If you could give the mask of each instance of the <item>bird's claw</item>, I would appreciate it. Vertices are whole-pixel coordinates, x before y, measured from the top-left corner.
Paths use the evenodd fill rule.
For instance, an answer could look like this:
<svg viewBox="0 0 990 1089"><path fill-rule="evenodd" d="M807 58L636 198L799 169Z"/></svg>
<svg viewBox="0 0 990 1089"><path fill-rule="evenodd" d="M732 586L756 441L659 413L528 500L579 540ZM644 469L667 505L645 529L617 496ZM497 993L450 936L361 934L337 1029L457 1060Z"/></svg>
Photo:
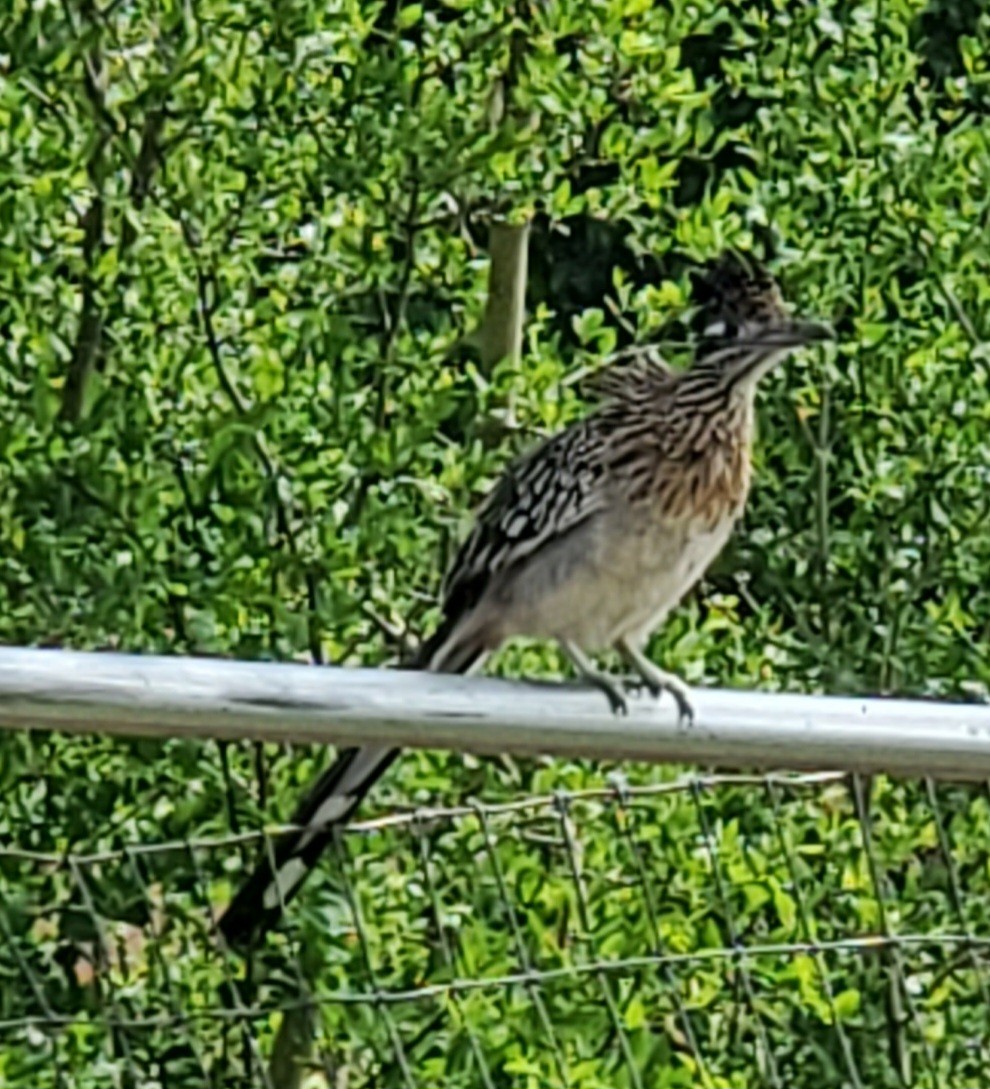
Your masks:
<svg viewBox="0 0 990 1089"><path fill-rule="evenodd" d="M686 695L673 688L668 689L677 704L678 710L678 724L688 728L693 726L695 721L695 715L693 707Z"/></svg>
<svg viewBox="0 0 990 1089"><path fill-rule="evenodd" d="M613 714L617 716L624 716L628 714L628 702L620 684L607 677L596 677L588 679L606 696Z"/></svg>
<svg viewBox="0 0 990 1089"><path fill-rule="evenodd" d="M612 713L617 716L624 716L628 715L628 703L624 693L620 689L617 685L612 684L602 685L602 689L608 699Z"/></svg>
<svg viewBox="0 0 990 1089"><path fill-rule="evenodd" d="M660 699L665 692L670 694L676 703L678 711L678 724L688 727L694 726L695 716L694 709L686 692L678 686L646 677L639 677L640 683L650 694L655 699Z"/></svg>

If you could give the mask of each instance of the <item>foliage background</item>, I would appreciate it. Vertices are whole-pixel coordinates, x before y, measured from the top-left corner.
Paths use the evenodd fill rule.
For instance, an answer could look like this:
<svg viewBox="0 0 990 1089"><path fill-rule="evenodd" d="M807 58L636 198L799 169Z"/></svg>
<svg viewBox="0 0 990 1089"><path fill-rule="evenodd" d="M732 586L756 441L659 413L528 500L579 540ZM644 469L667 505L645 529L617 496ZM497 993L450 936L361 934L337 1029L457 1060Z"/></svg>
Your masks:
<svg viewBox="0 0 990 1089"><path fill-rule="evenodd" d="M616 346L682 339L688 268L729 243L774 259L797 306L835 319L842 342L774 376L761 399L757 484L743 528L703 586L657 637L650 652L697 683L817 691L952 695L988 681L987 382L990 18L972 2L731 3L631 0L405 3L212 0L199 4L12 1L0 17L0 633L3 642L376 665L394 658L396 628L415 638L429 627L439 574L470 510L509 455L582 411L578 379ZM62 854L241 831L287 815L324 753L33 736L0 741L3 837L15 849ZM0 1064L4 1084L124 1084L136 1066L165 1086L203 1083L154 1034L110 1032L106 991L78 967L94 918L146 927L152 899L161 895L180 930L193 880L175 859L154 897L123 864L94 874L92 912L68 874L0 859L5 906L1 1016L14 1020L38 1005L24 962L71 1031L13 1032ZM944 872L925 870L938 830L922 788L880 783L874 845L892 866L900 910L925 931L958 924L948 876L963 878L969 925L987 935L986 799L943 788L954 853ZM893 1023L884 965L864 962L837 985L864 1079L873 1087L986 1077L971 1040L986 1030L979 988L921 982L924 1020L907 1044L875 1045ZM601 783L608 766L472 761L420 753L397 765L375 803L465 799ZM455 1012L413 1056L418 1084L479 1084L471 1050L443 1050L467 1022L482 1025L499 1085L560 1085L519 995L516 1010ZM526 349L521 364L483 368L471 341L484 307L487 226L493 216L534 217ZM693 808L667 802L642 819L642 835L665 846L655 863L686 891L664 906L665 927L688 947L730 944L723 911L706 897ZM831 860L852 903L849 916L823 895L815 911L836 932L874 927L863 834L848 805L822 795L789 809L794 839ZM783 960L764 979L772 1044L792 1086L847 1083L823 1014ZM754 926L779 937L795 925L766 907L791 878L754 862L775 820L741 787L709 798L720 851L738 862ZM701 973L693 1000L707 1028L708 1085L753 1085L758 1074L751 1038L722 1028L753 1005ZM299 906L307 987L360 976L356 947L336 940L327 916L340 894L330 866ZM664 1002L662 981L641 979L622 998L644 1086L696 1085L697 1072L658 1019L629 1014L629 1002ZM628 1063L566 995L553 1010L575 1064L568 1085L637 1085ZM388 1053L369 1049L370 1022L328 1004L319 1028L355 1086L404 1084ZM203 1027L200 1054L215 1084L244 1084L251 1057ZM171 980L193 1003L225 1005L223 973L201 956ZM367 900L403 870L386 835L360 839ZM568 917L548 875L544 902L526 920L534 942L567 947ZM461 956L504 968L498 930L449 923ZM221 905L252 848L202 859L208 898ZM509 674L561 671L551 649L523 644L506 649L495 667ZM478 847L454 835L430 849L449 853L446 896L470 903L457 878ZM399 940L420 909L407 903L384 942L400 976L421 977ZM628 956L654 944L631 912L615 947ZM623 871L603 832L584 863L600 875ZM249 986L285 991L279 944ZM506 865L526 869L527 841L506 829ZM247 1022L265 1053L278 1017ZM655 782L672 772L630 767L632 782ZM934 1046L936 1072L903 1057Z"/></svg>

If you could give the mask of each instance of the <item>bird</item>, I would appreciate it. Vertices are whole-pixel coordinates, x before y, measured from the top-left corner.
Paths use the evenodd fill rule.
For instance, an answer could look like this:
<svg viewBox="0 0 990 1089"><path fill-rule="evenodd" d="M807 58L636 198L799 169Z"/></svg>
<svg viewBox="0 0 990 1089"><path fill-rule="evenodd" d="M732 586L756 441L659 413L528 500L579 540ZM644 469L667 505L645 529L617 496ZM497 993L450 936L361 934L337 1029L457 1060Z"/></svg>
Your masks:
<svg viewBox="0 0 990 1089"><path fill-rule="evenodd" d="M616 370L597 384L602 398L595 409L508 466L482 505L443 582L441 623L405 667L455 675L475 672L506 639L521 635L556 640L579 674L603 692L615 714L627 711L625 686L593 663L590 654L613 648L653 696L669 693L686 725L694 720L689 691L682 679L654 664L643 651L647 641L722 549L744 509L750 487L756 387L761 379L796 348L834 338L830 325L793 317L776 281L763 263L729 250L706 266L694 286L701 332L691 365L681 371L660 363ZM231 948L249 947L274 925L325 849L398 754L395 748L371 744L343 749L295 811L292 826L248 877L220 920L220 932Z"/></svg>

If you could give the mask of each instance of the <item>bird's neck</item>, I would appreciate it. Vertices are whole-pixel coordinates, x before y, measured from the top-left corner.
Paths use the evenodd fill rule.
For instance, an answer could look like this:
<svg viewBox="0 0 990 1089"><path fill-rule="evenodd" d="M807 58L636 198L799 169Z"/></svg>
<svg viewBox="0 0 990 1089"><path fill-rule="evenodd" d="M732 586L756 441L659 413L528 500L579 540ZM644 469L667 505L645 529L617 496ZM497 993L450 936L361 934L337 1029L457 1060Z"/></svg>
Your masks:
<svg viewBox="0 0 990 1089"><path fill-rule="evenodd" d="M685 372L674 391L671 418L675 425L671 429L671 454L689 457L703 455L707 451L719 451L728 446L742 447L748 452L754 428L756 383L727 381L724 374L699 369Z"/></svg>

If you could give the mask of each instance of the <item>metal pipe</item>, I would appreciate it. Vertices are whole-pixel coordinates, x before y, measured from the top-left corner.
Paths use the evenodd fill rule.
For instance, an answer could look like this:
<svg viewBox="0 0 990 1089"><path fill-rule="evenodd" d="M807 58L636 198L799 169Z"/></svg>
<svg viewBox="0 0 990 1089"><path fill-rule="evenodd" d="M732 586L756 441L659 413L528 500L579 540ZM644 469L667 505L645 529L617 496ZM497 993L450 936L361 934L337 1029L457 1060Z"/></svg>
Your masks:
<svg viewBox="0 0 990 1089"><path fill-rule="evenodd" d="M0 648L0 728L35 728L156 737L175 736L337 744L371 742L487 753L505 752L688 763L732 769L822 769L961 779L990 779L990 707L984 705L696 689L693 694L697 717L693 726L680 725L670 699L632 698L628 716L614 717L599 692L577 685L457 677L384 669L315 668L303 665L17 648Z"/></svg>

